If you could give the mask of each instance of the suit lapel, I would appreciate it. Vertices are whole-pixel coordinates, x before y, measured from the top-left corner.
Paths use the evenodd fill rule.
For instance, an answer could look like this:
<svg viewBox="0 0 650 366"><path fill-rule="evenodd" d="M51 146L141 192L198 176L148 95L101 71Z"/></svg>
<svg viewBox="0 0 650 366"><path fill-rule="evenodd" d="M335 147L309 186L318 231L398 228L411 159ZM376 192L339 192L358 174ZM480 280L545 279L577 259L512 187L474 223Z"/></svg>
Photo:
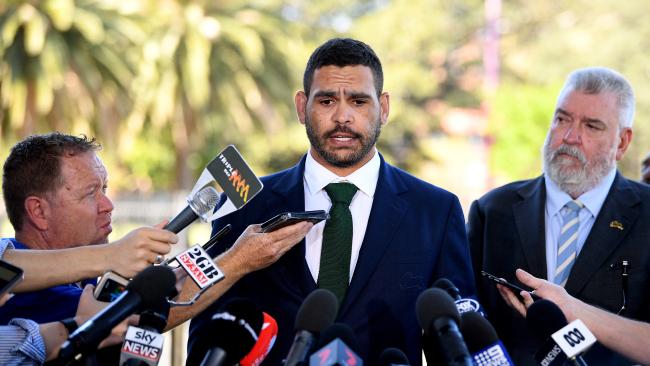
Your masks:
<svg viewBox="0 0 650 366"><path fill-rule="evenodd" d="M528 183L518 191L521 200L513 205L513 212L515 223L520 240L522 248L528 267L530 273L537 277L543 278L547 278L547 274L545 248L545 219L544 214L546 194L543 176L533 180Z"/></svg>
<svg viewBox="0 0 650 366"><path fill-rule="evenodd" d="M618 172L609 193L598 215L582 249L576 260L566 284L566 290L573 294L579 293L598 269L602 267L607 259L618 246L637 220L640 214L639 206L640 198L624 177L623 178ZM613 221L618 221L620 225L610 225Z"/></svg>
<svg viewBox="0 0 650 366"><path fill-rule="evenodd" d="M280 207L282 212L289 211L304 211L305 207L304 198L304 186L303 181L305 162L305 155L299 164L290 169L285 172L282 177L269 186L272 192L266 203L269 212L277 212ZM277 269L283 279L283 284L288 288L298 289L300 298L303 298L316 288L316 284L307 265L305 258L305 240L303 240L286 253L283 256L278 262L279 266L272 266Z"/></svg>
<svg viewBox="0 0 650 366"><path fill-rule="evenodd" d="M407 209L407 203L398 195L407 189L395 172L394 168L387 164L381 156L381 163L377 186L374 197L368 223L353 276L347 294L339 310L339 318L343 316L361 292L374 272L386 249L394 241L394 235L402 220Z"/></svg>

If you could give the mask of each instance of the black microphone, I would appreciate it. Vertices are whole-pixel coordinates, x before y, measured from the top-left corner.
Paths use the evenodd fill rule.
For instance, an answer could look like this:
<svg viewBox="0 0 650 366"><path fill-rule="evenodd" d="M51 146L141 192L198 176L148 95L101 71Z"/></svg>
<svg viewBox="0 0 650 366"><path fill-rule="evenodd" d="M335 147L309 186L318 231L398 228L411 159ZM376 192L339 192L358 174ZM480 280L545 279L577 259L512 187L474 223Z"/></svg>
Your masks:
<svg viewBox="0 0 650 366"><path fill-rule="evenodd" d="M409 360L403 351L397 348L390 347L392 348L387 348L380 354L379 361L379 366L410 366Z"/></svg>
<svg viewBox="0 0 650 366"><path fill-rule="evenodd" d="M430 288L420 294L416 302L416 313L418 321L423 330L426 335L435 335L439 341L447 365L461 365L472 366L472 360L466 345L459 330L460 316L453 300L444 290L437 288Z"/></svg>
<svg viewBox="0 0 650 366"><path fill-rule="evenodd" d="M334 323L320 333L317 349L319 349L311 355L309 361L309 366L337 366L360 365L363 363L361 359L358 355L359 350L359 346L353 331L349 325L342 323Z"/></svg>
<svg viewBox="0 0 650 366"><path fill-rule="evenodd" d="M170 305L166 299L163 299L149 309L143 311L140 315L138 326L129 326L121 349L119 366L155 366L159 363L162 352L164 337L162 333L166 326L170 309Z"/></svg>
<svg viewBox="0 0 650 366"><path fill-rule="evenodd" d="M126 290L114 301L105 308L83 324L73 333L69 337L59 351L59 358L65 362L94 351L102 340L108 336L114 327L136 311L152 307L164 298L175 292L176 277L171 269L165 266L149 266L135 276L133 280L128 284Z"/></svg>
<svg viewBox="0 0 650 366"><path fill-rule="evenodd" d="M477 300L469 298L462 298L459 290L451 281L446 278L441 278L434 282L433 286L441 289L445 291L454 301L456 305L457 309L460 314L470 311L478 312L482 315L484 315L482 311L479 303Z"/></svg>
<svg viewBox="0 0 650 366"><path fill-rule="evenodd" d="M568 321L559 307L554 303L546 299L542 299L535 302L528 308L527 312L526 321L529 328L543 343L542 347L535 354L536 361L543 365L553 366L566 364L567 356L559 345L551 337L553 333L568 325ZM587 365L581 356L577 354L571 361L577 365Z"/></svg>
<svg viewBox="0 0 650 366"><path fill-rule="evenodd" d="M488 320L476 312L466 312L461 315L461 332L474 361L477 366L513 366L514 364L501 341L499 339L495 330Z"/></svg>
<svg viewBox="0 0 650 366"><path fill-rule="evenodd" d="M232 365L236 364L249 353L256 343L264 322L263 312L252 301L242 298L236 298L227 302L220 311L214 314L211 321L200 330L199 337L200 342L195 347L192 358L188 358L186 365L198 365L200 360L200 366Z"/></svg>
<svg viewBox="0 0 650 366"><path fill-rule="evenodd" d="M337 315L338 307L338 301L335 295L330 291L323 289L317 289L308 295L300 306L296 316L295 327L296 333L294 340L285 360L285 366L290 366L303 365L312 349L319 333L332 324Z"/></svg>
<svg viewBox="0 0 650 366"><path fill-rule="evenodd" d="M163 229L170 231L177 234L199 217L204 217L213 211L219 201L219 193L212 186L207 186L199 191L190 199L188 199L188 205L166 225Z"/></svg>

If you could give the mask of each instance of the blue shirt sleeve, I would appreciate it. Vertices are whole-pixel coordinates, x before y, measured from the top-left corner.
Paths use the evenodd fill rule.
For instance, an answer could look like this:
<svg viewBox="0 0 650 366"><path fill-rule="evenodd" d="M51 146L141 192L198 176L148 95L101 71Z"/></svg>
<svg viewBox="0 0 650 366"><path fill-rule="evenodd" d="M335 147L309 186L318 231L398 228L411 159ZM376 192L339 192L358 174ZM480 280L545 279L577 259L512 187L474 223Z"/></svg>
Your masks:
<svg viewBox="0 0 650 366"><path fill-rule="evenodd" d="M13 244L10 240L6 239L0 239L0 258L2 258L3 257L6 250L9 249L14 249L14 245Z"/></svg>
<svg viewBox="0 0 650 366"><path fill-rule="evenodd" d="M0 326L0 364L5 365L40 365L44 363L46 355L45 344L39 330L39 325L31 320L23 319L14 319L6 326Z"/></svg>

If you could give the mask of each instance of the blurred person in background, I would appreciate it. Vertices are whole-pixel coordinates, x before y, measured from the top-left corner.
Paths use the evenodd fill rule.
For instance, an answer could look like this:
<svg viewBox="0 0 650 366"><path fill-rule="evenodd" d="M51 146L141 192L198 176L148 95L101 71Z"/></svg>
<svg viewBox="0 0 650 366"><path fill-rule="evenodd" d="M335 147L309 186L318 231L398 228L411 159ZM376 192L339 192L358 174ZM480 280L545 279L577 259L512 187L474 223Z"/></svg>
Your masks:
<svg viewBox="0 0 650 366"><path fill-rule="evenodd" d="M650 184L650 152L649 152L644 159L641 164L641 180L643 183Z"/></svg>

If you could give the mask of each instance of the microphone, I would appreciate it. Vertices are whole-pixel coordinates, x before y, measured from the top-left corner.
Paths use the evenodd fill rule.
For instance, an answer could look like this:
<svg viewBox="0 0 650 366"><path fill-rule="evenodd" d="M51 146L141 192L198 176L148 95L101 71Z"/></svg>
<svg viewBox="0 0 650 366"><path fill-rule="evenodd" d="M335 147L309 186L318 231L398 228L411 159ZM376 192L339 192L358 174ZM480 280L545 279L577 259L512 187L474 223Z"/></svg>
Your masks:
<svg viewBox="0 0 650 366"><path fill-rule="evenodd" d="M202 329L199 337L203 343L198 345L197 352L193 352L195 356L187 361L187 365L197 365L201 355L205 355L200 363L200 366L234 365L248 353L256 343L263 324L264 318L262 311L252 301L242 298L236 298L225 304L222 311L214 314L211 321Z"/></svg>
<svg viewBox="0 0 650 366"><path fill-rule="evenodd" d="M351 328L347 324L339 323L334 323L322 332L319 341L319 345L320 349L310 356L309 362L309 366L346 366L363 365L363 361L357 354L359 348L358 343Z"/></svg>
<svg viewBox="0 0 650 366"><path fill-rule="evenodd" d="M385 349L380 355L379 360L379 366L410 366L409 360L402 350L393 347Z"/></svg>
<svg viewBox="0 0 650 366"><path fill-rule="evenodd" d="M164 336L161 334L167 324L168 315L170 310L170 304L164 299L150 309L143 311L140 315L140 319L138 327L132 326L128 327L124 342L121 351L119 365L126 366L155 366L159 363L162 352L164 340Z"/></svg>
<svg viewBox="0 0 650 366"><path fill-rule="evenodd" d="M542 299L535 302L530 306L527 312L526 321L529 328L543 341L543 345L538 352L535 353L535 360L541 364L552 366L559 365L563 365L568 359L576 365L586 365L580 353L597 341L596 339L581 321L577 320L569 324L566 318L559 307L549 300Z"/></svg>
<svg viewBox="0 0 650 366"><path fill-rule="evenodd" d="M263 323L257 341L249 353L239 361L239 366L259 366L266 357L274 345L278 332L278 326L276 320L267 313L263 312Z"/></svg>
<svg viewBox="0 0 650 366"><path fill-rule="evenodd" d="M461 332L465 340L467 346L476 366L513 366L514 364L501 341L499 339L495 330L490 323L490 322L477 312L466 312L461 315Z"/></svg>
<svg viewBox="0 0 650 366"><path fill-rule="evenodd" d="M458 327L460 323L460 316L453 300L444 290L437 288L430 288L421 293L416 300L416 313L418 321L424 331L425 335L435 335L439 341L441 350L444 355L447 365L472 365L472 359Z"/></svg>
<svg viewBox="0 0 650 366"><path fill-rule="evenodd" d="M154 306L165 297L175 292L176 277L170 268L163 266L149 266L135 276L133 280L128 284L126 290L114 301L79 327L76 331L71 334L59 351L59 358L64 361L71 360L79 356L85 355L95 350L101 341L108 336L114 327L129 316L138 310L150 308Z"/></svg>
<svg viewBox="0 0 650 366"><path fill-rule="evenodd" d="M478 301L474 299L468 298L462 298L459 290L451 281L446 278L441 278L434 282L433 287L439 288L445 291L454 301L456 305L458 312L462 315L463 313L471 311L478 312L482 315L484 314Z"/></svg>
<svg viewBox="0 0 650 366"><path fill-rule="evenodd" d="M296 333L294 340L285 360L285 366L290 366L303 365L315 342L317 336L320 332L333 323L338 311L338 301L335 295L329 291L324 289L317 289L308 295L300 306L296 316L295 327Z"/></svg>
<svg viewBox="0 0 650 366"><path fill-rule="evenodd" d="M200 217L203 218L207 217L214 209L219 201L219 193L212 186L207 186L195 194L192 198L188 198L188 205L178 214L163 228L176 234Z"/></svg>

